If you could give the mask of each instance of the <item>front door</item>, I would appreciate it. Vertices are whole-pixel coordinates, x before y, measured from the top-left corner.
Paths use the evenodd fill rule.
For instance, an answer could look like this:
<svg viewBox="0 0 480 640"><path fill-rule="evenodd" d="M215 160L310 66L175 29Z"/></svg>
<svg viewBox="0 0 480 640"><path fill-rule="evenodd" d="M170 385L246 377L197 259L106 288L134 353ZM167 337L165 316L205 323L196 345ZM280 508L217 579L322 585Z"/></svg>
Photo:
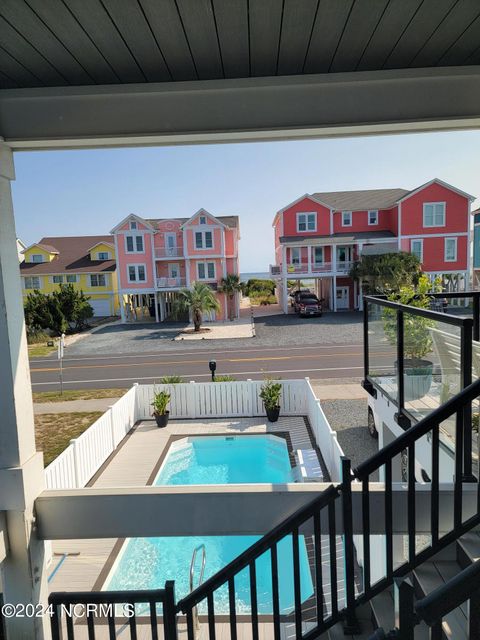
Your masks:
<svg viewBox="0 0 480 640"><path fill-rule="evenodd" d="M166 255L169 256L176 256L176 251L177 247L176 242L176 234L174 233L166 233L165 235L165 239Z"/></svg>
<svg viewBox="0 0 480 640"><path fill-rule="evenodd" d="M169 277L171 279L176 279L176 280L180 278L180 271L179 266L180 265L176 264L169 263L168 267Z"/></svg>
<svg viewBox="0 0 480 640"><path fill-rule="evenodd" d="M337 249L337 263L347 263L352 261L352 247L350 246L338 246Z"/></svg>
<svg viewBox="0 0 480 640"><path fill-rule="evenodd" d="M350 308L349 307L349 286L340 286L336 288L336 310L346 309Z"/></svg>

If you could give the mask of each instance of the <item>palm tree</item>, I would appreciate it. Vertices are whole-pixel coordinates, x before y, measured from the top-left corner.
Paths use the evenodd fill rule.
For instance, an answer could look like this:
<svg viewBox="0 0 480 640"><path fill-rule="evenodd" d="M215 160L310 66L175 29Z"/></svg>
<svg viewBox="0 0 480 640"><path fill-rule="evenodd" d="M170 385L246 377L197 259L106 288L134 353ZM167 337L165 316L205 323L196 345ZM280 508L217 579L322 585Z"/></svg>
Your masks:
<svg viewBox="0 0 480 640"><path fill-rule="evenodd" d="M180 291L174 305L174 314L177 315L182 312L186 311L191 313L194 325L195 332L200 331L201 325L203 318L203 313L211 311L219 311L220 307L213 290L206 284L194 281L190 289L185 288Z"/></svg>
<svg viewBox="0 0 480 640"><path fill-rule="evenodd" d="M235 274L228 274L226 277L221 279L218 291L226 294L229 300L229 316L230 320L234 320L234 312L233 303L235 295L237 292L241 291L241 285L239 276Z"/></svg>

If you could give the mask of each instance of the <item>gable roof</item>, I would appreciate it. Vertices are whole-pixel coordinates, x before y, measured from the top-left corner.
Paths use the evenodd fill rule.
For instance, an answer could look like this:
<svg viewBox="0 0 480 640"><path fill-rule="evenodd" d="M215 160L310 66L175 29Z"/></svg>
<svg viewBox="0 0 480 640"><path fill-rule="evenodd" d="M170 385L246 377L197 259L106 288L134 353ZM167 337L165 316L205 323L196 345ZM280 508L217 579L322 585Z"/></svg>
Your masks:
<svg viewBox="0 0 480 640"><path fill-rule="evenodd" d="M151 221L145 219L133 213L131 213L127 216L114 227L111 231L112 234L119 228L125 224L128 221L133 219L145 225L153 230L153 228L151 224L150 223Z"/></svg>
<svg viewBox="0 0 480 640"><path fill-rule="evenodd" d="M101 243L112 244L112 236L107 235L103 236L44 237L37 245L42 246L54 247L59 256L49 262L35 263L21 262L20 267L22 275L34 275L49 274L111 272L116 269L116 260L91 260L89 254L91 248Z"/></svg>
<svg viewBox="0 0 480 640"><path fill-rule="evenodd" d="M413 195L417 193L434 183L438 184L465 197L471 201L476 200L475 196L467 193L437 178L431 180L410 191L403 196L397 201L401 202L407 199Z"/></svg>
<svg viewBox="0 0 480 640"><path fill-rule="evenodd" d="M227 227L234 228L239 228L239 216L214 216L206 212L210 217L218 221L223 225ZM160 223L171 221L176 221L181 223L182 227L194 217L193 215L192 218L166 218L150 219L146 220L153 229L158 230Z"/></svg>
<svg viewBox="0 0 480 640"><path fill-rule="evenodd" d="M401 188L391 188L389 189L377 189L348 191L328 192L317 192L312 195L314 199L325 203L331 208L335 210L348 210L388 209L394 206L403 197L409 193L409 191Z"/></svg>
<svg viewBox="0 0 480 640"><path fill-rule="evenodd" d="M49 253L55 254L59 253L56 247L53 246L45 243L41 241L40 243L34 243L27 247L21 252L24 253L35 247L37 247Z"/></svg>

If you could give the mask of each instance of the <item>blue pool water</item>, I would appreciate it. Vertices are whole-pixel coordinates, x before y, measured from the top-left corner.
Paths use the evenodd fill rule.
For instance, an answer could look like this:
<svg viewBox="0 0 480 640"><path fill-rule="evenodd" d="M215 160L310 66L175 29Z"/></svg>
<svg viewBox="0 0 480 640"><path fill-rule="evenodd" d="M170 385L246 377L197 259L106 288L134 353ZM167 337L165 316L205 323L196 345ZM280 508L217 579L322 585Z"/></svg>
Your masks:
<svg viewBox="0 0 480 640"><path fill-rule="evenodd" d="M220 436L193 437L176 442L170 449L154 484L159 485L174 485L252 483L268 483L275 484L293 482L287 446L283 439L266 435L229 437ZM206 563L204 580L211 576L259 539L259 536L188 537L135 538L128 541L105 588L112 590L162 588L166 580L175 580L176 599L184 597L189 592L189 568L194 549L203 543L206 548ZM291 537L280 540L278 547L278 566L280 609L285 613L293 609L293 562ZM269 551L257 560L257 592L259 613L272 614L272 589ZM235 578L237 612L248 614L250 610L249 574L246 569ZM313 593L313 589L304 539L300 536L301 599L306 599ZM223 587L215 593L215 613L229 613L227 588ZM197 554L197 577L201 554ZM200 612L205 611L205 607L199 606Z"/></svg>

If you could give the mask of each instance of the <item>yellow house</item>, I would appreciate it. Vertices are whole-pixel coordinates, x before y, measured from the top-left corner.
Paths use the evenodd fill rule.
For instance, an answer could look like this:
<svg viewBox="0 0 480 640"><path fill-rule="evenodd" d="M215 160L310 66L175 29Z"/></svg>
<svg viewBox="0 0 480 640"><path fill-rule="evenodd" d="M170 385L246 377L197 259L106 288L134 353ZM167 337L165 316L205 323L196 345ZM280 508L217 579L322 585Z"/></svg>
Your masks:
<svg viewBox="0 0 480 640"><path fill-rule="evenodd" d="M81 290L88 296L95 316L110 316L118 314L119 308L115 247L112 236L54 237L46 237L23 250L24 260L20 265L24 297L35 290L48 294L52 292L61 284L72 284L77 289Z"/></svg>

